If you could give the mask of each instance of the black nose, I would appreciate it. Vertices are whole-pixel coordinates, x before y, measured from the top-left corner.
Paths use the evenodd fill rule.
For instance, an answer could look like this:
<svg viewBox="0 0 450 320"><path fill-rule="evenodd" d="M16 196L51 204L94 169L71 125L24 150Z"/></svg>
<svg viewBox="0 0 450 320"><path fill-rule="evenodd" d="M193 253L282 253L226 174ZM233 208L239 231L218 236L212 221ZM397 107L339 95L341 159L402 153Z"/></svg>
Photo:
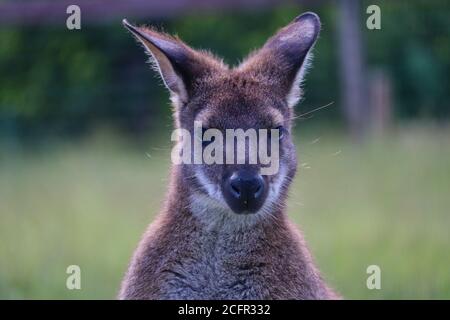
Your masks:
<svg viewBox="0 0 450 320"><path fill-rule="evenodd" d="M262 176L259 174L244 171L232 173L232 176L225 180L222 187L222 191L225 199L232 210L237 213L249 212L253 213L259 210L264 202L267 194L266 189L266 184Z"/></svg>

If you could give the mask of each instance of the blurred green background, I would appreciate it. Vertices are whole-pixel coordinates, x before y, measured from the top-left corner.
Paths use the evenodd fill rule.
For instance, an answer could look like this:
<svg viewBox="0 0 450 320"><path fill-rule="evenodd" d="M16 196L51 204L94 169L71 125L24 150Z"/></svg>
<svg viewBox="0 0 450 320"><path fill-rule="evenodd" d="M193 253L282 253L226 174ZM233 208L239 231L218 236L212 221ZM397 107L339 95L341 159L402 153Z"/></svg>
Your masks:
<svg viewBox="0 0 450 320"><path fill-rule="evenodd" d="M209 48L235 65L250 51L262 45L269 36L303 11L314 11L320 15L324 27L315 49L313 66L306 79L304 101L297 107L296 114L303 114L332 102L331 106L299 118L295 128L300 164L289 202L291 217L303 231L326 280L346 298L380 299L409 298L450 298L450 107L449 103L450 73L450 5L445 1L376 1L381 9L381 30L367 30L366 25L368 1L213 1L206 7L194 0L185 11L186 1L163 6L154 1L133 1L133 5L116 8L117 1L78 1L82 12L82 30L68 31L65 24L67 1L37 1L0 2L0 204L0 298L110 299L115 297L130 257L141 235L158 210L164 195L170 161L170 138L172 122L167 92L148 65L143 51L119 23L124 16L131 21L161 26L198 48ZM82 274L82 290L67 290L66 285L66 267L73 264L80 265ZM382 272L382 290L369 290L366 286L366 267L379 264ZM346 63L355 61L353 54L361 57L359 74L350 72ZM356 94L357 117L348 107ZM48 15L42 15L36 3L47 4ZM358 52L349 51L348 41L356 41ZM349 90L353 77L358 77L358 89ZM353 23L343 17L355 17ZM104 15L97 15L98 5Z"/></svg>

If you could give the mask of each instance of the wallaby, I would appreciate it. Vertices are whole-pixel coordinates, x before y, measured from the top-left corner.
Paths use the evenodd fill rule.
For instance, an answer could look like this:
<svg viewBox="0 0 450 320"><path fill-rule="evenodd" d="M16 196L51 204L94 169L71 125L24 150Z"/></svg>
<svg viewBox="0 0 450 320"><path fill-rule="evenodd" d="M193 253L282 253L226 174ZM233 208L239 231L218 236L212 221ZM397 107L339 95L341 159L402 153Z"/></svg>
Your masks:
<svg viewBox="0 0 450 320"><path fill-rule="evenodd" d="M144 46L170 93L173 106L175 127L193 131L195 121L201 121L204 128L215 128L223 132L230 128L279 129L279 171L275 174L261 176L262 164L172 164L169 188L162 210L145 233L133 257L122 283L119 299L333 299L338 297L323 281L300 232L289 220L285 211L288 188L295 174L297 165L296 152L292 141L291 130L294 114L293 109L301 95L300 85L307 65L310 52L320 32L320 19L315 13L304 13L280 30L260 49L253 53L237 67L231 68L210 53L193 49L177 38L147 27L136 27L124 20L123 24Z"/></svg>

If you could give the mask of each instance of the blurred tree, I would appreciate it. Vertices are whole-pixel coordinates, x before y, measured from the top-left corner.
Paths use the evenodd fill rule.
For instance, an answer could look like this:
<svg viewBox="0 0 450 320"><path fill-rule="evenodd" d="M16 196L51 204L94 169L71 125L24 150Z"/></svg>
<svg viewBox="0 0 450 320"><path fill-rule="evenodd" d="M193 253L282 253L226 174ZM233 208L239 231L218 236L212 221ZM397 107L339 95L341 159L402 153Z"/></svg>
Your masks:
<svg viewBox="0 0 450 320"><path fill-rule="evenodd" d="M358 123L368 112L368 95L363 93L365 75L363 54L354 58L356 47L361 46L366 55L368 67L377 69L388 75L392 84L394 119L436 119L447 122L450 116L449 98L450 76L450 21L447 16L449 2L440 0L407 2L397 1L378 1L382 11L382 30L372 31L365 29L365 7L372 2L362 1L358 16L353 13L352 28L361 28L361 44L355 46L354 38L342 36L346 31L334 32L341 16L337 10L347 2L321 2L312 8L296 4L275 6L276 2L268 1L263 5L250 11L241 10L236 0L228 5L226 12L215 11L211 8L205 11L192 12L165 20L141 19L154 25L164 25L167 31L176 32L186 41L196 47L210 48L224 57L227 62L235 65L248 52L262 45L271 34L303 11L312 10L319 14L323 23L321 35L314 52L313 68L306 78L304 103L299 106L302 113L346 96L350 103L342 102L339 108L331 108L314 114L316 119L307 123L328 122L340 126L342 118L356 117ZM33 140L43 134L55 136L83 134L98 126L108 125L141 135L171 121L167 93L144 64L146 58L120 24L121 16L107 15L108 7L103 7L104 16L112 19L96 25L82 22L82 31L69 31L65 29L65 20L61 25L20 25L2 25L0 33L0 137L29 137ZM349 74L355 68L358 75L350 80L339 80L338 74ZM359 123L352 131L359 132L365 128ZM19 6L32 5L28 2L14 2ZM347 94L339 94L341 82ZM346 110L344 116L339 110ZM353 94L359 97L350 99Z"/></svg>
<svg viewBox="0 0 450 320"><path fill-rule="evenodd" d="M338 21L339 41L339 63L341 72L340 74L342 89L342 105L345 117L351 134L354 139L360 139L365 133L369 116L368 107L368 97L366 71L361 32L364 25L361 18L361 7L359 1L349 0L341 0L339 3L339 17Z"/></svg>

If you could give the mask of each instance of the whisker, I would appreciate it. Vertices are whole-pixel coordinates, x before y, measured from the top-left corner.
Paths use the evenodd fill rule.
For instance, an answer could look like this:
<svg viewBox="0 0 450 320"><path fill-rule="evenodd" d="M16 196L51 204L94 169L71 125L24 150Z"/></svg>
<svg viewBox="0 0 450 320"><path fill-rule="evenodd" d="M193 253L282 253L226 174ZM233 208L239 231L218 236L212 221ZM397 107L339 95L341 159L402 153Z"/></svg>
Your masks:
<svg viewBox="0 0 450 320"><path fill-rule="evenodd" d="M303 117L309 115L326 108L334 104L334 101L331 102L327 104L314 109L301 114L297 116L292 117L292 120L300 118L305 118Z"/></svg>

